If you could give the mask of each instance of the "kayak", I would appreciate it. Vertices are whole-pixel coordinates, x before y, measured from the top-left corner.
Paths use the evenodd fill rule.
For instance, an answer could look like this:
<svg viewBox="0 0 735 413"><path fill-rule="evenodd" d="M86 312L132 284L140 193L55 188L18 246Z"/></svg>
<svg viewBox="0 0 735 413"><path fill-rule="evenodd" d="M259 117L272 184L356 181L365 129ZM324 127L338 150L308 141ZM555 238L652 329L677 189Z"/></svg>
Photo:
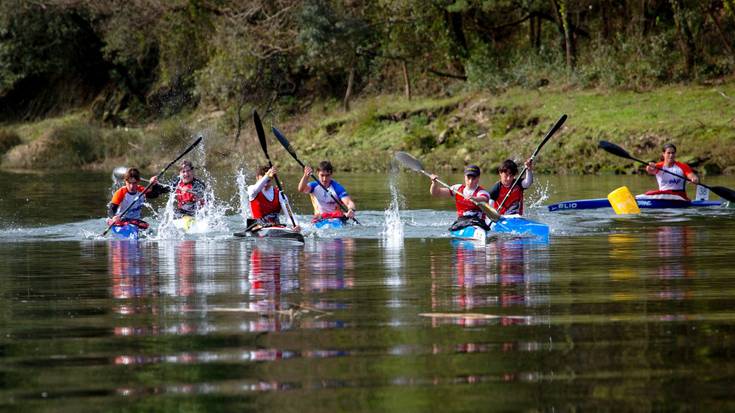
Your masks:
<svg viewBox="0 0 735 413"><path fill-rule="evenodd" d="M549 234L549 229L548 225L516 215L509 215L507 216L502 216L500 220L491 224L489 232L478 226L469 226L456 230L450 232L451 237L455 239L471 240L485 242L489 233L506 233L524 236L529 236L543 240L548 242Z"/></svg>
<svg viewBox="0 0 735 413"><path fill-rule="evenodd" d="M337 229L345 227L345 221L340 218L327 218L325 219L321 219L314 222L314 227L318 229Z"/></svg>
<svg viewBox="0 0 735 413"><path fill-rule="evenodd" d="M522 217L518 215L505 215L498 221L491 224L491 230L497 233L509 233L526 236L531 236L548 242L549 234L549 226L545 224Z"/></svg>
<svg viewBox="0 0 735 413"><path fill-rule="evenodd" d="M721 201L709 201L705 200L699 201L692 201L668 199L647 198L635 197L639 208L654 209L688 208L693 207L714 207L723 205ZM566 201L550 205L547 207L549 211L580 210L606 208L611 208L611 204L607 198L598 198L596 199L587 199Z"/></svg>
<svg viewBox="0 0 735 413"><path fill-rule="evenodd" d="M302 234L286 226L272 226L258 229L257 231L247 231L234 233L233 235L237 237L248 237L279 240L286 240L304 243L304 238Z"/></svg>
<svg viewBox="0 0 735 413"><path fill-rule="evenodd" d="M113 225L110 229L110 233L114 239L134 240L138 240L139 236L140 230L138 226L131 223L126 223L122 225Z"/></svg>
<svg viewBox="0 0 735 413"><path fill-rule="evenodd" d="M175 219L173 221L175 227L180 230L184 232L188 232L195 223L195 218L184 214L181 218Z"/></svg>

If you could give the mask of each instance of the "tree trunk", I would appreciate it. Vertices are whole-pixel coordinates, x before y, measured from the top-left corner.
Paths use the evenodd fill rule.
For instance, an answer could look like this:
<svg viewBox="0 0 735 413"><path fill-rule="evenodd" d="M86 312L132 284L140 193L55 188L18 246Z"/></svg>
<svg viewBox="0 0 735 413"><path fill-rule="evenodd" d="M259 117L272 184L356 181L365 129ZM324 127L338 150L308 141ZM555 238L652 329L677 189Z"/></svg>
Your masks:
<svg viewBox="0 0 735 413"><path fill-rule="evenodd" d="M572 36L570 28L569 15L567 4L567 0L551 0L552 8L554 9L555 13L562 37L562 44L566 57L566 66L568 70L572 70L574 63L574 49Z"/></svg>
<svg viewBox="0 0 735 413"><path fill-rule="evenodd" d="M689 28L681 7L680 0L670 0L673 11L679 44L684 58L685 72L687 76L691 75L694 64L696 51L693 36Z"/></svg>
<svg viewBox="0 0 735 413"><path fill-rule="evenodd" d="M349 112L350 108L350 102L353 88L355 73L355 69L354 64L350 69L348 77L347 89L346 90L343 102L343 107L345 112Z"/></svg>
<svg viewBox="0 0 735 413"><path fill-rule="evenodd" d="M401 62L403 74L404 84L404 89L405 97L409 100L411 100L412 94L409 74L408 71L408 66L406 61L402 60Z"/></svg>
<svg viewBox="0 0 735 413"><path fill-rule="evenodd" d="M714 24L716 28L718 34L724 46L728 53L732 57L733 55L733 50L729 42L726 37L718 18L715 12L711 7L707 7L707 12Z"/></svg>

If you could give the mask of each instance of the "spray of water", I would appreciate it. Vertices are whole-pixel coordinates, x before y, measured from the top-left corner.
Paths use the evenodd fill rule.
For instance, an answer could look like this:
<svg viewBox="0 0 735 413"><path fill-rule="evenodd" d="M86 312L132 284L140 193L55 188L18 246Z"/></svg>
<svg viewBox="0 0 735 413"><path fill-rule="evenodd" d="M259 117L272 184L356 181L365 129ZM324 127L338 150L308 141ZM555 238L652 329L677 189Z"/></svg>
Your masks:
<svg viewBox="0 0 735 413"><path fill-rule="evenodd" d="M384 211L385 221L382 237L387 248L401 248L403 245L404 231L404 225L401 219L400 210L403 204L405 204L403 196L400 193L397 183L397 173L391 173L390 178L390 183L391 201L388 209Z"/></svg>

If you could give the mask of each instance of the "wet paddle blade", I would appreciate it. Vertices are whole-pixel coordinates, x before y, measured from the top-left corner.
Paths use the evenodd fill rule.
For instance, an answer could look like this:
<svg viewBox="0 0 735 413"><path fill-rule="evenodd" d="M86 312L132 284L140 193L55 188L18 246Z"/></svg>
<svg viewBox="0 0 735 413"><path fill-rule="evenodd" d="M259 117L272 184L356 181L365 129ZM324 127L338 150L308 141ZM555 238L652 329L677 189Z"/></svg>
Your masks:
<svg viewBox="0 0 735 413"><path fill-rule="evenodd" d="M480 208L491 221L496 222L500 220L501 216L496 209L492 207L487 203L483 202L476 203Z"/></svg>
<svg viewBox="0 0 735 413"><path fill-rule="evenodd" d="M275 137L293 158L304 168L304 165L299 158L287 139L276 127L271 127L272 131Z"/></svg>
<svg viewBox="0 0 735 413"><path fill-rule="evenodd" d="M540 150L546 143L561 127L567 119L567 115L563 114L551 128L547 133L540 144L539 144L530 158L534 159Z"/></svg>
<svg viewBox="0 0 735 413"><path fill-rule="evenodd" d="M259 116L256 110L253 110L252 115L260 145L261 145L267 159L270 160L267 149L267 145L265 133Z"/></svg>
<svg viewBox="0 0 735 413"><path fill-rule="evenodd" d="M399 151L394 154L395 160L397 160L406 167L415 171L420 172L424 170L422 165L420 161L411 155L405 152Z"/></svg>
<svg viewBox="0 0 735 413"><path fill-rule="evenodd" d="M629 189L625 185L613 191L608 195L608 199L616 214L639 214L640 210L636 200Z"/></svg>
<svg viewBox="0 0 735 413"><path fill-rule="evenodd" d="M129 168L125 166L121 166L114 168L112 172L113 180L116 182L124 179L124 177L126 173Z"/></svg>
<svg viewBox="0 0 735 413"><path fill-rule="evenodd" d="M629 153L619 146L607 141L603 140L599 142L598 147L614 155L624 158L628 159L635 160Z"/></svg>
<svg viewBox="0 0 735 413"><path fill-rule="evenodd" d="M715 186L713 187L709 187L709 189L717 195L726 200L731 202L735 202L735 192L731 189L724 187L719 186Z"/></svg>

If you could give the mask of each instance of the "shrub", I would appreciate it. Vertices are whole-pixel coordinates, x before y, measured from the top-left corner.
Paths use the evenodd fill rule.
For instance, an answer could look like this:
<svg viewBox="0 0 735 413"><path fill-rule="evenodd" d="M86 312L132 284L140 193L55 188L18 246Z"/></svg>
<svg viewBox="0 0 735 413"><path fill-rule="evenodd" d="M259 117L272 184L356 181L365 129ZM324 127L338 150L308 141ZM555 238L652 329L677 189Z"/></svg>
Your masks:
<svg viewBox="0 0 735 413"><path fill-rule="evenodd" d="M19 145L21 143L21 139L15 131L10 130L0 129L0 154L3 154L15 146Z"/></svg>

